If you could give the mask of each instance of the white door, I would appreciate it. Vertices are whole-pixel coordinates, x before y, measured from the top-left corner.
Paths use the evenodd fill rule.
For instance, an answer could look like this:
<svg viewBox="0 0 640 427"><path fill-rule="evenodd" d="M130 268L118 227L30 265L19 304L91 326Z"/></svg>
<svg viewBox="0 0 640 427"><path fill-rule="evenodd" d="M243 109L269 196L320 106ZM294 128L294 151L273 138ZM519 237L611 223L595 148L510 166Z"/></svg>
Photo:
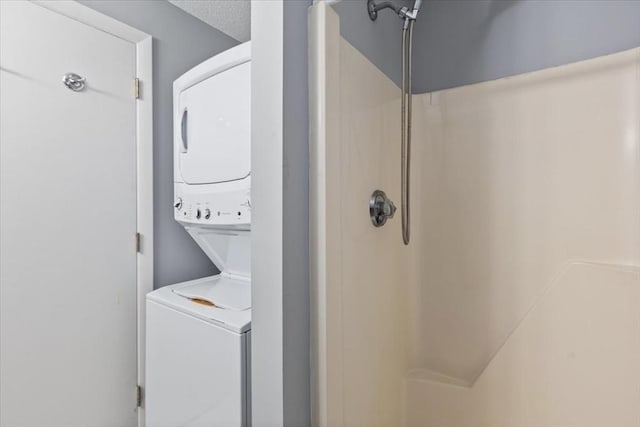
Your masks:
<svg viewBox="0 0 640 427"><path fill-rule="evenodd" d="M136 230L136 112L132 89L136 66L136 45L27 1L1 1L0 45L1 89L1 176L1 260L0 425L4 427L131 427L136 425L136 253L134 241ZM72 72L86 78L86 90L76 93L63 85L62 76Z"/></svg>

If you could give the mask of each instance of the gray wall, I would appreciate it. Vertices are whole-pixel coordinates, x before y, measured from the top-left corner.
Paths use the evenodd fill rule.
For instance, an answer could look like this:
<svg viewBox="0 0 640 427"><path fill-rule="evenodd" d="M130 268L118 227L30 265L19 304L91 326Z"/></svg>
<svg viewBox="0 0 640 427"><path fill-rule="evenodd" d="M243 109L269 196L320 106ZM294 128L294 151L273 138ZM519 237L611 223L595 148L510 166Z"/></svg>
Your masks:
<svg viewBox="0 0 640 427"><path fill-rule="evenodd" d="M367 13L367 0L343 0L332 6L340 18L340 31L342 36L351 44L359 50L382 71L400 86L401 82L401 39L402 21L391 8L379 11L377 20L372 22ZM392 0L397 4L409 7L413 5L413 0Z"/></svg>
<svg viewBox="0 0 640 427"><path fill-rule="evenodd" d="M80 0L83 4L153 36L154 154L154 214L155 288L216 273L214 266L179 224L173 220L172 101L172 84L175 79L189 69L206 59L237 44L237 41L207 25L166 1L127 0Z"/></svg>
<svg viewBox="0 0 640 427"><path fill-rule="evenodd" d="M484 81L587 59L640 46L640 1L636 0L552 0L430 0L425 3L415 27L414 40L414 92L419 93Z"/></svg>
<svg viewBox="0 0 640 427"><path fill-rule="evenodd" d="M413 91L419 93L485 81L596 57L640 46L640 0L425 0L414 28ZM380 11L377 22L370 22L366 10L366 0L344 0L333 6L341 20L341 34L395 82L399 82L401 71L400 45L401 41L401 22L391 10ZM413 4L413 0L405 0L398 3Z"/></svg>
<svg viewBox="0 0 640 427"><path fill-rule="evenodd" d="M311 422L310 407L310 364L309 252L309 200L308 196L309 170L308 119L307 10L312 0L284 1L283 74L284 84L283 103L283 317L283 401L284 426L297 427L309 426Z"/></svg>

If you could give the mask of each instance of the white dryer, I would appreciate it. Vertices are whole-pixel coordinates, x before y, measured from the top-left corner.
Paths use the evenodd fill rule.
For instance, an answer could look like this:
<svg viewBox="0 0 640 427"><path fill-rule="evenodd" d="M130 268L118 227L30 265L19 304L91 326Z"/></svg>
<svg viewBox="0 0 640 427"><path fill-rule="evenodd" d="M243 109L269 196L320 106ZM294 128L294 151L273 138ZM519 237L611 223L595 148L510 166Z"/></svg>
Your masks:
<svg viewBox="0 0 640 427"><path fill-rule="evenodd" d="M250 229L251 219L250 178L250 43L245 43L222 53L193 68L174 82L174 218L185 228L220 271L218 275L165 287L147 294L146 311L146 372L145 411L147 427L241 427L250 425L250 345L251 311Z"/></svg>

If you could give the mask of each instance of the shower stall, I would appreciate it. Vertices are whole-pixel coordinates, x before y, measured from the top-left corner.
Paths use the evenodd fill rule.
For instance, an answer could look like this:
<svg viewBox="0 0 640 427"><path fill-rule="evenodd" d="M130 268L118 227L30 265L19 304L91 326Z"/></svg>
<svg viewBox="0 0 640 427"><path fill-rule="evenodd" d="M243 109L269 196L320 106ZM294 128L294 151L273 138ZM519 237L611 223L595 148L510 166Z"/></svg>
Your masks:
<svg viewBox="0 0 640 427"><path fill-rule="evenodd" d="M313 418L316 426L533 427L570 426L638 427L640 418L640 48L514 76L434 92L410 94L413 106L411 157L411 240L404 245L401 219L392 216L380 227L373 227L370 217L370 196L379 189L392 201L402 200L402 92L398 85L341 35L340 18L331 5L318 1L311 9L309 20L310 116L310 258L312 322Z"/></svg>

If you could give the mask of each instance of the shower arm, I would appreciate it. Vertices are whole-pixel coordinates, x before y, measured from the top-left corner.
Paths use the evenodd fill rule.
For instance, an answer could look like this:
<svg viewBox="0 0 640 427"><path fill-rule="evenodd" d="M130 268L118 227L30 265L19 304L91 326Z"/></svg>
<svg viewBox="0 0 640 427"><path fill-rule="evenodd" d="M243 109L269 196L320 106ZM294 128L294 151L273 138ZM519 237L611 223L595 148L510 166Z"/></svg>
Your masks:
<svg viewBox="0 0 640 427"><path fill-rule="evenodd" d="M373 0L368 0L367 5L369 15L372 21L377 19L378 11L389 8L393 10L397 14L400 16L402 9L394 4L393 2L389 1L382 1L377 3Z"/></svg>

